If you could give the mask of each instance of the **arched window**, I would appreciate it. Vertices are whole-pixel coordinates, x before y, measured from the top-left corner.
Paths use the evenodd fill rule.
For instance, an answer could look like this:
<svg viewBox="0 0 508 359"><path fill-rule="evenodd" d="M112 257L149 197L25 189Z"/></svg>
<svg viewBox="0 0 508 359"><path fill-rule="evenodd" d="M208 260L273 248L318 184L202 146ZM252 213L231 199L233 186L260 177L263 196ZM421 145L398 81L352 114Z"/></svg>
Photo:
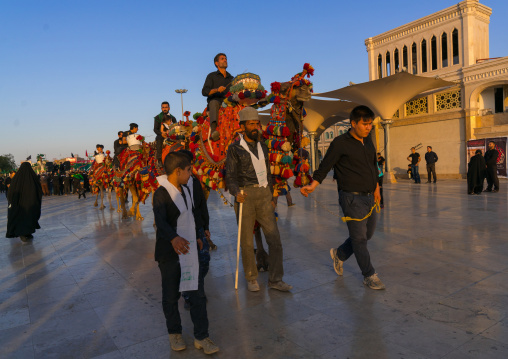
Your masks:
<svg viewBox="0 0 508 359"><path fill-rule="evenodd" d="M334 134L332 130L330 133L330 139L333 139L334 138Z"/></svg>
<svg viewBox="0 0 508 359"><path fill-rule="evenodd" d="M437 70L438 66L437 44L437 42L436 35L431 38L431 56L432 70Z"/></svg>
<svg viewBox="0 0 508 359"><path fill-rule="evenodd" d="M378 77L379 79L383 77L382 64L382 56L383 55L379 54L378 59Z"/></svg>
<svg viewBox="0 0 508 359"><path fill-rule="evenodd" d="M402 65L405 71L409 72L408 67L408 53L407 46L404 46L403 49L403 54Z"/></svg>
<svg viewBox="0 0 508 359"><path fill-rule="evenodd" d="M412 56L411 54L412 60L412 74L417 74L417 48L416 43L413 42L412 47L411 45L411 50Z"/></svg>
<svg viewBox="0 0 508 359"><path fill-rule="evenodd" d="M442 59L442 66L443 68L448 66L448 55L447 34L443 32L441 41Z"/></svg>
<svg viewBox="0 0 508 359"><path fill-rule="evenodd" d="M421 43L421 53L422 69L422 73L428 72L427 71L427 43L425 39L423 39Z"/></svg>
<svg viewBox="0 0 508 359"><path fill-rule="evenodd" d="M394 51L394 73L396 73L400 72L399 55L399 50L396 48Z"/></svg>
<svg viewBox="0 0 508 359"><path fill-rule="evenodd" d="M391 69L390 52L388 51L387 50L385 58L386 60L386 76L390 76L392 73Z"/></svg>
<svg viewBox="0 0 508 359"><path fill-rule="evenodd" d="M452 51L453 61L453 65L459 64L459 45L458 30L456 29L455 28L452 32Z"/></svg>
<svg viewBox="0 0 508 359"><path fill-rule="evenodd" d="M325 139L329 139L329 135L327 131L325 134Z"/></svg>

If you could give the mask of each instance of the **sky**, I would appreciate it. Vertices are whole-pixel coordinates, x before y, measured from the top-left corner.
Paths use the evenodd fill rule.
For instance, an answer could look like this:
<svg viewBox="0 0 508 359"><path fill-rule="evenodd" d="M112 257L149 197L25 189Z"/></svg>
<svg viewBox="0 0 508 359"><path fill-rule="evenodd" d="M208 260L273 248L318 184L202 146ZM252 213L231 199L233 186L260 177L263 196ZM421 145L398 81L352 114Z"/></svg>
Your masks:
<svg viewBox="0 0 508 359"><path fill-rule="evenodd" d="M184 111L203 112L207 100L200 93L207 74L215 70L212 58L222 51L228 55L229 71L233 76L247 71L260 75L263 86L268 90L272 81L285 82L302 69L304 63L310 63L316 70L312 79L315 92L323 92L347 86L350 81L357 83L368 81L367 53L364 43L366 39L456 4L459 0L321 1L290 0L257 2L178 1L114 1L0 0L0 155L11 153L18 164L29 155L45 154L48 160L92 152L99 143L112 151L118 130L127 130L130 122L139 124L139 132L150 141L154 140L153 117L159 113L161 101L169 101L172 113L178 120L182 117L181 98L174 90L183 88L189 90L183 97ZM480 0L493 10L490 26L490 57L508 56L505 23L508 12L508 0Z"/></svg>

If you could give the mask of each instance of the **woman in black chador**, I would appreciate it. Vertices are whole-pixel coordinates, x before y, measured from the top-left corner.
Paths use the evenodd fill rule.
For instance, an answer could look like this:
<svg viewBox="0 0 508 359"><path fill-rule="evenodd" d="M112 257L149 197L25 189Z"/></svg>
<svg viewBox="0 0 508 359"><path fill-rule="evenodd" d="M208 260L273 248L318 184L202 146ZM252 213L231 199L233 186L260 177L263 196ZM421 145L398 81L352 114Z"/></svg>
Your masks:
<svg viewBox="0 0 508 359"><path fill-rule="evenodd" d="M482 154L481 150L476 150L475 155L470 160L468 167L467 177L468 189L468 194L475 194L480 195L483 189L486 172L486 163Z"/></svg>
<svg viewBox="0 0 508 359"><path fill-rule="evenodd" d="M30 164L25 161L20 167L16 174L13 178L8 191L8 217L6 238L12 238L19 237L24 242L31 240L36 229L40 229L38 221L41 214L42 188L40 182L32 169Z"/></svg>

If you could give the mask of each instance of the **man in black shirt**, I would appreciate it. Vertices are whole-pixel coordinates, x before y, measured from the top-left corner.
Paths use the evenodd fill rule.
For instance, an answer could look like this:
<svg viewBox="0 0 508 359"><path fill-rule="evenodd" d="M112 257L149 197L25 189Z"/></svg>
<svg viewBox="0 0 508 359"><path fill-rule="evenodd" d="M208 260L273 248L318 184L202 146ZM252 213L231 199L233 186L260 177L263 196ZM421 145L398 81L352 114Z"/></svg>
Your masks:
<svg viewBox="0 0 508 359"><path fill-rule="evenodd" d="M211 137L213 141L217 141L221 135L216 131L219 111L226 94L227 94L233 80L233 76L226 71L228 65L227 60L227 56L221 52L215 56L214 61L217 71L211 73L207 75L202 91L203 96L207 97L208 109L211 131L212 132Z"/></svg>
<svg viewBox="0 0 508 359"><path fill-rule="evenodd" d="M418 154L413 146L411 149L412 153L406 158L411 162L411 168L412 176L414 180L415 183L421 183L419 172L419 163L421 160L419 153Z"/></svg>
<svg viewBox="0 0 508 359"><path fill-rule="evenodd" d="M119 130L118 135L118 139L114 141L114 151L113 166L117 169L120 165L119 161L117 156L126 148L127 148L127 144L126 139L123 138L124 132Z"/></svg>
<svg viewBox="0 0 508 359"><path fill-rule="evenodd" d="M487 188L484 192L499 192L499 180L497 174L497 160L499 153L495 148L495 144L492 140L488 144L489 150L486 151L484 156L486 164L486 170ZM491 188L494 187L494 189Z"/></svg>
<svg viewBox="0 0 508 359"><path fill-rule="evenodd" d="M269 276L268 287L274 289L282 291L289 291L293 287L282 281L283 273L283 251L274 210L272 177L270 173L270 164L268 160L268 149L263 141L258 141L260 124L257 111L251 107L247 107L239 111L240 125L244 135L237 141L231 144L228 148L226 163L226 183L230 193L235 197L235 212L239 217L239 205L243 203L242 217L238 219L241 223L240 241L242 250L242 259L248 291L259 291L260 287L257 281L258 272L255 259L253 240L253 229L256 221L260 224L266 239L269 249Z"/></svg>
<svg viewBox="0 0 508 359"><path fill-rule="evenodd" d="M339 196L339 203L345 216L360 220L351 220L347 222L349 236L343 244L337 248L330 249L330 254L334 262L334 269L339 276L343 275L343 262L354 254L364 277L363 283L373 289L381 290L385 288L371 263L367 242L372 238L376 224L376 214L373 210L375 203L379 203L381 199L378 181L378 175L376 149L369 135L372 128L374 114L367 106L358 106L352 110L350 115L351 129L346 133L335 138L326 153L324 158L319 167L313 174L313 183L301 188L301 193L306 197L320 185L332 167L337 177Z"/></svg>
<svg viewBox="0 0 508 359"><path fill-rule="evenodd" d="M428 175L428 179L427 183L431 183L431 176L433 176L433 182L436 183L436 177L435 164L438 160L438 157L436 153L432 151L432 147L431 146L427 146L427 153L425 154L426 166Z"/></svg>
<svg viewBox="0 0 508 359"><path fill-rule="evenodd" d="M177 122L176 118L169 113L170 109L170 105L167 101L163 101L161 105L161 113L154 117L154 128L153 130L156 135L156 158L158 162L159 167L162 167L162 151L164 138L167 137L166 134L161 132L161 126L164 121L165 120L169 119L172 124Z"/></svg>

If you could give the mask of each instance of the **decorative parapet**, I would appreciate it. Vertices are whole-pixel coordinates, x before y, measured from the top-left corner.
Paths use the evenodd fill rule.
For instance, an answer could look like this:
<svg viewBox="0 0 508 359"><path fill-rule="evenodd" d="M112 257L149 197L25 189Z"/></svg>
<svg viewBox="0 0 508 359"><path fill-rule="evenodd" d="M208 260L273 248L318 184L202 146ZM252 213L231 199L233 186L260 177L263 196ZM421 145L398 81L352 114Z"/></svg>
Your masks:
<svg viewBox="0 0 508 359"><path fill-rule="evenodd" d="M476 18L488 24L490 21L490 16L492 13L492 9L478 2L478 0L465 0L456 5L447 8L430 15L414 21L381 34L374 37L370 37L364 41L368 51L371 50L375 47L404 37L428 28L434 27L440 24L454 21L462 18L465 13L474 14Z"/></svg>
<svg viewBox="0 0 508 359"><path fill-rule="evenodd" d="M492 69L489 71L484 71L480 72L475 71L476 73L469 75L465 75L463 79L464 83L476 81L481 80L485 80L493 77L497 77L503 75L508 75L508 67L503 67L505 68Z"/></svg>

